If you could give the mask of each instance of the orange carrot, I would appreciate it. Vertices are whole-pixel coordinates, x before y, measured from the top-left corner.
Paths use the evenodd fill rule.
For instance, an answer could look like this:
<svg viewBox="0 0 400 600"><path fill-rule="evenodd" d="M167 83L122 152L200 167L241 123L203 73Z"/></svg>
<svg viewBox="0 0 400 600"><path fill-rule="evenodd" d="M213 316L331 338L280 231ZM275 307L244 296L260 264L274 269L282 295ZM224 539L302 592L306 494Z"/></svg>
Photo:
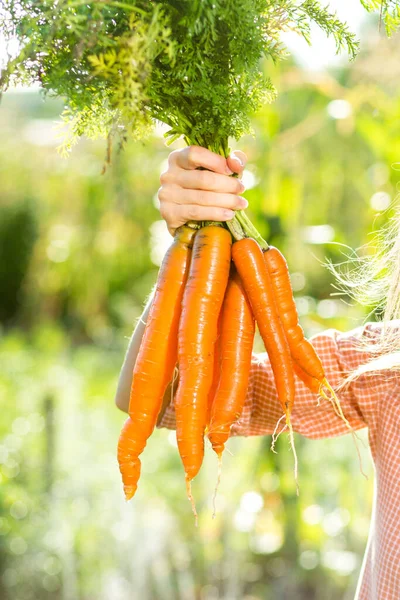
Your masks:
<svg viewBox="0 0 400 600"><path fill-rule="evenodd" d="M183 299L178 343L179 384L175 401L177 441L185 472L188 494L191 500L190 482L197 474L202 463L204 451L204 432L206 424L208 398L212 382L215 343L217 336L217 324L227 284L231 259L231 236L227 229L211 224L199 230L194 241L191 265Z"/></svg>
<svg viewBox="0 0 400 600"><path fill-rule="evenodd" d="M275 247L270 246L264 253L264 260L270 275L278 310L286 335L289 345L291 354L294 360L305 373L321 382L325 380L325 373L321 362L312 344L305 338L303 330L299 323L297 310L293 295L289 272L286 260L281 252Z"/></svg>
<svg viewBox="0 0 400 600"><path fill-rule="evenodd" d="M147 441L155 426L167 385L171 381L177 360L177 338L182 299L188 273L192 251L191 251L195 230L189 227L183 226L176 231L175 238L164 259L160 269L153 299L133 373L129 407L129 416L121 432L118 445L118 460L123 481L125 496L128 501L135 494L140 474L141 464L139 456L144 449Z"/></svg>
<svg viewBox="0 0 400 600"><path fill-rule="evenodd" d="M292 360L292 364L294 372L298 377L306 386L310 391L316 394L321 394L321 384L318 380L307 373L300 367L296 361Z"/></svg>
<svg viewBox="0 0 400 600"><path fill-rule="evenodd" d="M214 345L214 352L213 375L212 384L208 396L207 413L206 428L208 428L210 423L212 406L216 392L217 390L221 372L221 342L220 338L221 328L221 324L222 310L218 318L217 331L217 337L216 341Z"/></svg>
<svg viewBox="0 0 400 600"><path fill-rule="evenodd" d="M294 400L294 378L289 347L276 305L270 276L266 267L261 249L255 240L250 238L246 238L234 243L232 249L232 257L241 279L246 293L252 308L260 333L269 356L279 399L286 417L286 422L290 428L290 415Z"/></svg>
<svg viewBox="0 0 400 600"><path fill-rule="evenodd" d="M229 437L232 424L238 419L242 411L246 395L251 364L251 359L255 328L254 318L250 304L244 291L243 286L237 271L233 268L228 284L224 300L221 316L221 333L220 342L221 350L220 377L218 386L212 406L211 419L208 436L217 455L221 457L226 442Z"/></svg>
<svg viewBox="0 0 400 600"><path fill-rule="evenodd" d="M279 313L289 345L293 360L294 368L297 374L311 390L321 395L331 402L337 414L346 424L349 430L353 432L352 427L343 413L340 402L335 392L327 380L322 363L313 346L304 336L304 332L299 323L297 310L293 295L287 263L283 255L277 248L270 246L264 253L264 261L270 275ZM325 393L323 388L328 388L329 396ZM319 386L317 391L317 385L317 381Z"/></svg>

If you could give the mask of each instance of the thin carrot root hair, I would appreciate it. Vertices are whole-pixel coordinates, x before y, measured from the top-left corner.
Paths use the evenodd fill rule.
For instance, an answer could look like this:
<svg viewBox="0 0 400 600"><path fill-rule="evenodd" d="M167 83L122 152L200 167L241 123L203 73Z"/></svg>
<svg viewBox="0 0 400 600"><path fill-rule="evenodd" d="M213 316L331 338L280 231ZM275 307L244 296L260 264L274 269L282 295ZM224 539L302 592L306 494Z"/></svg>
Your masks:
<svg viewBox="0 0 400 600"><path fill-rule="evenodd" d="M325 392L323 388L324 384L320 382L320 386L318 391L317 406L320 406L321 402L321 398L325 399L326 400L331 401L330 399Z"/></svg>
<svg viewBox="0 0 400 600"><path fill-rule="evenodd" d="M214 492L213 499L213 511L212 518L214 519L216 516L216 502L217 494L219 487L221 479L222 469L222 452L218 454L218 467L217 480Z"/></svg>
<svg viewBox="0 0 400 600"><path fill-rule="evenodd" d="M332 396L328 396L324 390L322 389L321 388L320 394L326 401L330 402L335 413L339 418L342 418L340 413L337 407L337 404ZM319 402L318 405L320 405Z"/></svg>
<svg viewBox="0 0 400 600"><path fill-rule="evenodd" d="M289 429L288 433L290 446L293 452L294 458L294 475L296 486L296 493L298 497L299 495L298 471L298 459L295 447L294 439L294 435L292 425L290 419L290 415L286 413L286 425Z"/></svg>
<svg viewBox="0 0 400 600"><path fill-rule="evenodd" d="M171 383L171 387L170 392L171 390L171 396L170 400L171 404L173 404L174 396L174 385L179 375L179 370L176 366L173 373L173 377Z"/></svg>
<svg viewBox="0 0 400 600"><path fill-rule="evenodd" d="M345 416L342 410L340 402L334 390L325 377L322 383L327 388L331 395L331 399L334 403L337 409L337 413L338 415L344 422L351 432L353 429L349 422Z"/></svg>
<svg viewBox="0 0 400 600"><path fill-rule="evenodd" d="M368 477L365 472L363 467L362 459L358 443L359 442L363 445L364 449L366 446L363 440L359 437L354 429L344 415L341 406L340 402L335 392L325 377L323 384L330 391L331 398L324 394L324 397L329 400L334 408L335 412L344 422L348 428L352 436L358 457L360 472L368 481Z"/></svg>
<svg viewBox="0 0 400 600"><path fill-rule="evenodd" d="M278 421L275 427L274 431L272 435L271 448L270 446L271 451L277 454L276 450L275 449L275 445L280 435L286 430L287 426L285 423L284 427L277 433L277 431L281 422L286 416L285 413Z"/></svg>
<svg viewBox="0 0 400 600"><path fill-rule="evenodd" d="M223 432L223 428L222 423L220 426L212 425L212 423L209 423L206 427L205 431L205 435L208 436L211 434L217 433L221 433Z"/></svg>
<svg viewBox="0 0 400 600"><path fill-rule="evenodd" d="M196 508L195 502L192 494L191 485L191 481L186 475L186 488L187 496L191 505L192 509L195 519L195 526L198 527L198 514Z"/></svg>
<svg viewBox="0 0 400 600"><path fill-rule="evenodd" d="M326 379L324 381L324 385L327 387L331 394L331 397L324 395L325 398L331 402L334 408L336 413L344 422L349 430L356 439L366 448L364 441L359 437L354 429L346 418L342 410L340 402L335 392Z"/></svg>
<svg viewBox="0 0 400 600"><path fill-rule="evenodd" d="M358 458L360 471L361 473L368 482L368 478L369 479L363 468L362 458L358 444L358 440L359 441L365 446L363 440L357 436L355 432L353 430L351 433L352 435Z"/></svg>

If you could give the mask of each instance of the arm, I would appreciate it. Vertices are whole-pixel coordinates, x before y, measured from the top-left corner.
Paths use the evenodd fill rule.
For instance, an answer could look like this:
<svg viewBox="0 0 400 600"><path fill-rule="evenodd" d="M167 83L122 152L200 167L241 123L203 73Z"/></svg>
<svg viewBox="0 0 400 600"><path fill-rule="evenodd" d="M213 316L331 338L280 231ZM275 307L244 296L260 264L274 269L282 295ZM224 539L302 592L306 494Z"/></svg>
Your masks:
<svg viewBox="0 0 400 600"><path fill-rule="evenodd" d="M115 397L115 403L118 408L124 412L128 412L133 369L135 365L141 342L144 333L146 321L147 319L151 304L152 297L150 297L146 305L142 314L137 323L129 343L123 364L120 372L117 389Z"/></svg>

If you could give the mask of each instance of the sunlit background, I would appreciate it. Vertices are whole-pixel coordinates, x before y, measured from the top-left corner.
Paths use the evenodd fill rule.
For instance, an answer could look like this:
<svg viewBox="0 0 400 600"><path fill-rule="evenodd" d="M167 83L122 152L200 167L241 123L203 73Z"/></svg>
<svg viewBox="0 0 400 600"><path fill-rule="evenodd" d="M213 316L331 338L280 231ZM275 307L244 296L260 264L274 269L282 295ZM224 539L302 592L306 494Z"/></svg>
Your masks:
<svg viewBox="0 0 400 600"><path fill-rule="evenodd" d="M124 416L114 407L113 396L126 345L170 239L158 212L156 193L169 151L164 144L161 129L146 144L130 144L101 176L105 144L83 141L66 160L57 153L60 133L56 126L63 103L31 90L9 90L0 105L0 480L0 600L315 600L352 600L367 538L372 499L373 473L368 450L361 450L369 481L362 477L351 436L317 442L295 437L300 463L300 498L296 498L292 454L283 435L277 444L278 455L270 453L270 438L232 439L226 452L215 520L212 516L212 499L216 476L216 458L208 447L203 469L192 487L201 517L195 529L173 431L157 430L145 450L139 492L130 504L124 502L116 459L116 444ZM350 67L344 57L336 59L333 46L318 35L311 50L287 35L296 59L279 68L265 66L280 91L277 102L261 111L254 120L255 137L244 138L239 145L250 157L245 179L251 215L265 237L284 251L289 263L301 322L308 335L333 327L346 331L362 323L371 307L361 308L336 295L331 274L321 264L327 259L340 263L352 248L360 248L391 215L400 177L395 165L400 161L400 38L386 40L375 19L362 20L362 8L345 0L334 5L362 35L362 53Z"/></svg>

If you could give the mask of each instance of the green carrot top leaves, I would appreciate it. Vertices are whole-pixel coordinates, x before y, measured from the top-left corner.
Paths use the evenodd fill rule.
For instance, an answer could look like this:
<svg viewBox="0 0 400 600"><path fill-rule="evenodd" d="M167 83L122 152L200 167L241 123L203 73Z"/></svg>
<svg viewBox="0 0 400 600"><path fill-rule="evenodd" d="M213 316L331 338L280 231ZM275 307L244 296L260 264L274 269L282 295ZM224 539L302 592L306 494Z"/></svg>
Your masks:
<svg viewBox="0 0 400 600"><path fill-rule="evenodd" d="M274 98L275 90L271 81L265 76L260 59L265 56L276 62L288 54L280 39L281 31L295 30L309 41L311 23L316 24L335 39L337 50L346 48L351 58L357 53L358 45L354 35L342 21L316 0L74 0L3 0L0 10L0 27L9 51L9 59L0 76L0 91L4 91L11 82L39 83L45 92L65 98L65 118L70 124L71 135L66 145L67 150L81 135L111 137L118 132L122 138L142 138L152 129L155 119L169 126L168 136L171 141L183 135L187 144L197 144L226 155L229 136L238 139L250 130L250 117L262 104ZM385 2L382 16L390 32L400 23L400 1ZM362 0L368 10L379 9L377 0Z"/></svg>

